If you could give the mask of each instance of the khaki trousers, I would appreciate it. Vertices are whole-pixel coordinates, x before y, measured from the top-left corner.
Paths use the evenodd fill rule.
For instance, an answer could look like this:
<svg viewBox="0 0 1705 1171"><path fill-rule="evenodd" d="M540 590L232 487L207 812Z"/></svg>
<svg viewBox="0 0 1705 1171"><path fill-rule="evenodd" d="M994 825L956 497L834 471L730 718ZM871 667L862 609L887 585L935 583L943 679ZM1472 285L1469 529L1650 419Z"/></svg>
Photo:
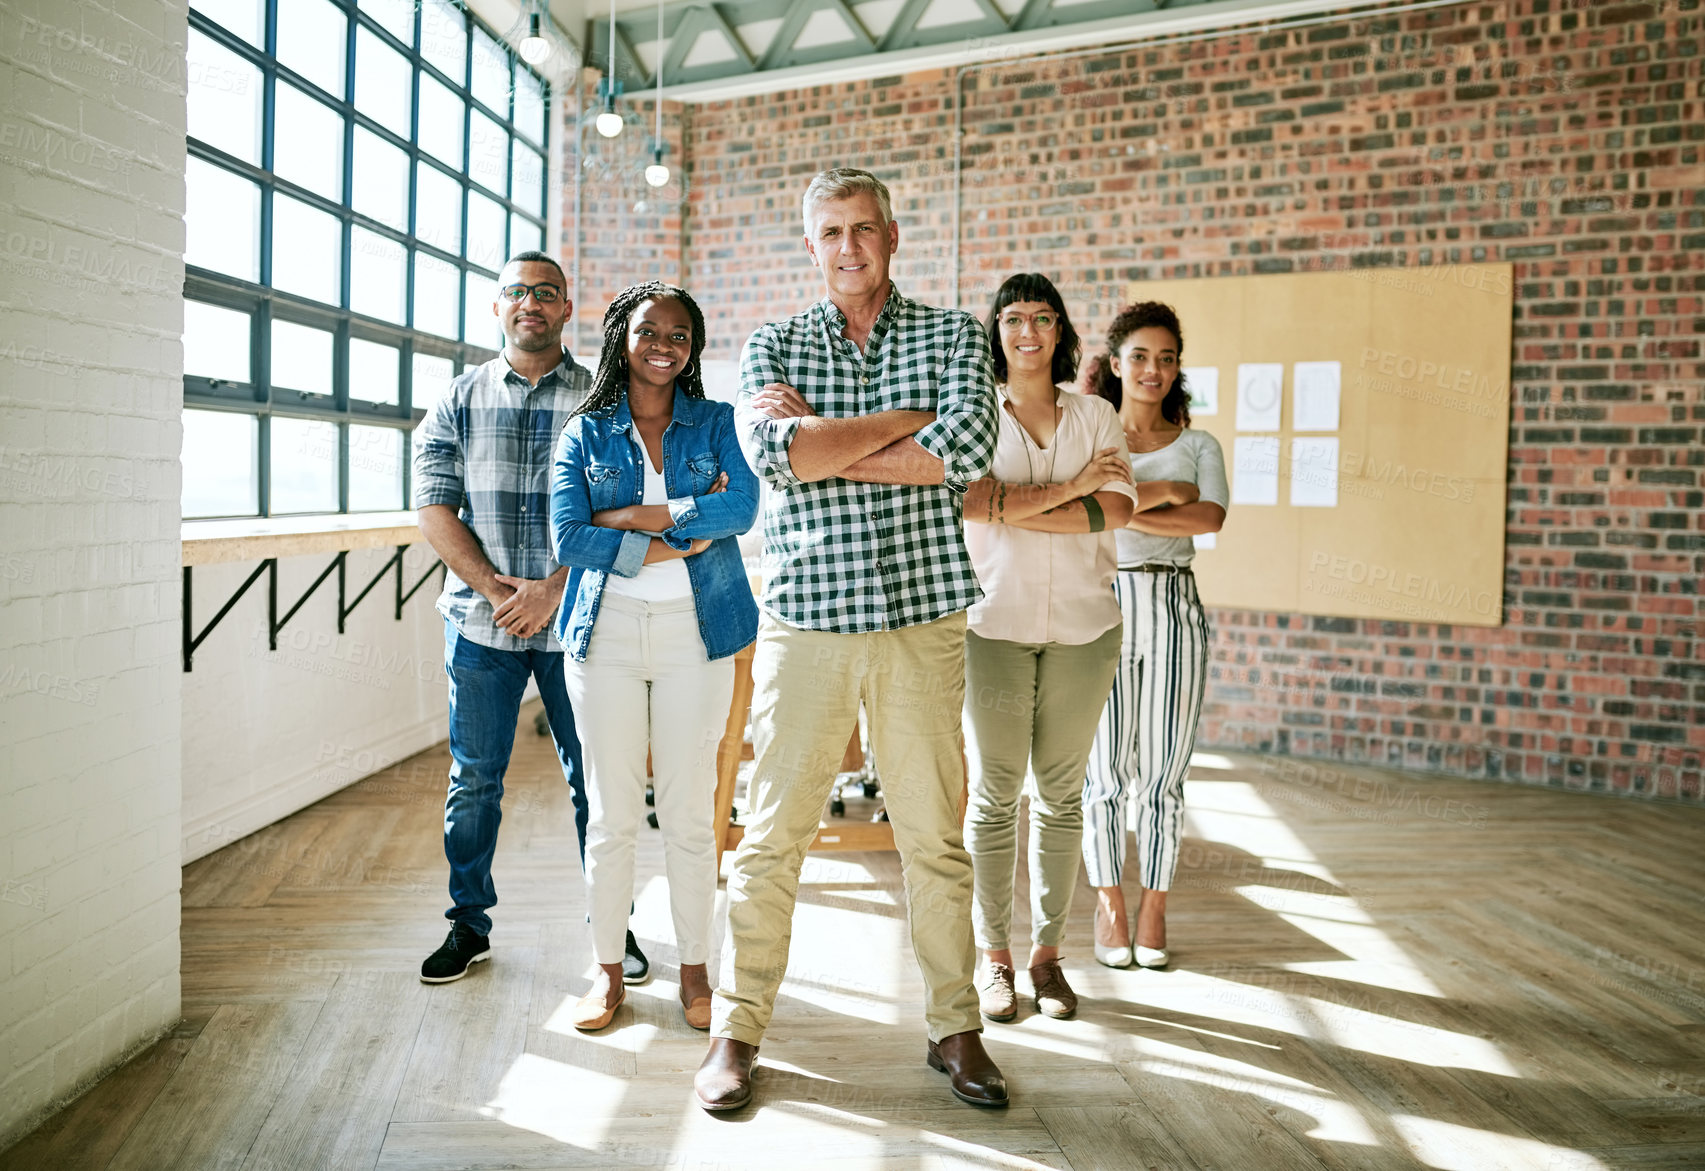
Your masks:
<svg viewBox="0 0 1705 1171"><path fill-rule="evenodd" d="M976 958L971 922L973 887L971 860L963 845L959 805L963 782L960 727L963 701L966 616L963 612L928 623L890 631L850 635L806 630L763 617L755 653L752 722L755 758L747 828L733 860L728 885L728 937L716 999L712 1034L757 1045L765 1033L787 965L800 868L817 831L861 698L904 877L912 943L926 987L925 1016L931 1041L982 1028L973 980Z"/></svg>
<svg viewBox="0 0 1705 1171"><path fill-rule="evenodd" d="M966 716L970 787L965 832L975 871L976 907L974 926L979 948L1002 951L1010 946L1019 803L1029 777L1030 806L1028 856L1032 940L1036 945L1057 947L1062 943L1079 869L1085 767L1118 660L1122 631L1117 625L1093 641L1083 645L1020 643L968 634Z"/></svg>

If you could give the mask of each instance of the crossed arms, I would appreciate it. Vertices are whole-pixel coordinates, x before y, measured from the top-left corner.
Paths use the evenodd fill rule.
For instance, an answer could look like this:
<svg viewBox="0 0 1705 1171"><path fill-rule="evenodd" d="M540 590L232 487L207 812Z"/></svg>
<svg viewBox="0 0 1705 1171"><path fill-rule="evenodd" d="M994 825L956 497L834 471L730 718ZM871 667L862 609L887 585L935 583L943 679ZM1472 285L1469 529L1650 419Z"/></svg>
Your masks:
<svg viewBox="0 0 1705 1171"><path fill-rule="evenodd" d="M820 419L796 389L783 383L769 383L751 396L751 408L768 419L800 419L787 449L793 475L804 483L836 477L864 482L929 485L945 482L945 462L922 447L913 435L936 419L935 411L891 410L853 418Z"/></svg>
<svg viewBox="0 0 1705 1171"><path fill-rule="evenodd" d="M870 483L942 485L957 493L988 472L997 431L988 341L974 318L962 314L948 353L935 373L935 410L886 410L846 417L823 417L788 376L788 365L779 338L763 329L749 339L742 360L742 391L735 411L750 466L776 489L837 478Z"/></svg>

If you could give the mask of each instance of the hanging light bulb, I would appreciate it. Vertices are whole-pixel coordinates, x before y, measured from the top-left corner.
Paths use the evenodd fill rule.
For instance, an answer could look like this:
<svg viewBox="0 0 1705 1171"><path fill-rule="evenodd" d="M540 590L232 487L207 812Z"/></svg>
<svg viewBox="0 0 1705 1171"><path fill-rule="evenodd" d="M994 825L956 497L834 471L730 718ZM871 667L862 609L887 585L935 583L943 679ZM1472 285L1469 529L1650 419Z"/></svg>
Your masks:
<svg viewBox="0 0 1705 1171"><path fill-rule="evenodd" d="M551 52L551 45L543 35L541 13L533 12L528 15L528 32L518 46L520 54L528 64L536 65L548 58Z"/></svg>
<svg viewBox="0 0 1705 1171"><path fill-rule="evenodd" d="M662 118L663 62L667 46L663 35L664 15L663 0L658 0L658 34L659 54L656 69L656 92L654 100L655 128L653 163L644 169L644 180L651 188L662 188L670 182L670 170L662 161L664 146L662 135Z"/></svg>
<svg viewBox="0 0 1705 1171"><path fill-rule="evenodd" d="M609 19L609 49L606 76L603 87L605 91L605 110L596 117L595 126L599 134L606 138L614 138L620 135L624 124L623 118L615 110L615 100L619 93L619 83L616 79L616 15L615 0L611 0Z"/></svg>
<svg viewBox="0 0 1705 1171"><path fill-rule="evenodd" d="M654 154L654 162L645 168L644 177L647 184L654 188L660 188L665 186L669 183L671 176L670 168L662 163L662 152L660 148Z"/></svg>

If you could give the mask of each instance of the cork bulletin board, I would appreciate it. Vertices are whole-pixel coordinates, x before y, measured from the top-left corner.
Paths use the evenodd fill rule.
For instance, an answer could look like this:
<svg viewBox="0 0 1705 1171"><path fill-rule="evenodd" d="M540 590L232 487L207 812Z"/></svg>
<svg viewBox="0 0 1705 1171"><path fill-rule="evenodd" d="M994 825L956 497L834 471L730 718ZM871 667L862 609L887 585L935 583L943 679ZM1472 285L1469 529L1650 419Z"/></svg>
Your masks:
<svg viewBox="0 0 1705 1171"><path fill-rule="evenodd" d="M1192 425L1214 434L1224 450L1233 499L1222 532L1199 540L1195 568L1204 603L1225 607L1340 616L1492 626L1501 625L1513 292L1510 264L1481 264L1142 282L1128 286L1131 300L1160 300L1177 309L1185 336L1183 365L1192 387Z"/></svg>

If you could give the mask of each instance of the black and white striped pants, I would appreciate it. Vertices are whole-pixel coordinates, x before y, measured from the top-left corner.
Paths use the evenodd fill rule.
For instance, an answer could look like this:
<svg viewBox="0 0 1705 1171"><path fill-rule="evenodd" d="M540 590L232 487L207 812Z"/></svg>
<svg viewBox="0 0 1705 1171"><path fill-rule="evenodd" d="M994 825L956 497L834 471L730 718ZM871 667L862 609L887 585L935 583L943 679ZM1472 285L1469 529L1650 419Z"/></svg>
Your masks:
<svg viewBox="0 0 1705 1171"><path fill-rule="evenodd" d="M1209 629L1192 574L1185 572L1149 572L1121 569L1114 583L1124 620L1124 637L1113 687L1098 726L1085 780L1083 856L1090 884L1097 887L1120 886L1126 851L1127 803L1132 807L1140 883L1145 889L1169 890L1176 869L1182 831L1183 785L1196 735L1206 681Z"/></svg>

